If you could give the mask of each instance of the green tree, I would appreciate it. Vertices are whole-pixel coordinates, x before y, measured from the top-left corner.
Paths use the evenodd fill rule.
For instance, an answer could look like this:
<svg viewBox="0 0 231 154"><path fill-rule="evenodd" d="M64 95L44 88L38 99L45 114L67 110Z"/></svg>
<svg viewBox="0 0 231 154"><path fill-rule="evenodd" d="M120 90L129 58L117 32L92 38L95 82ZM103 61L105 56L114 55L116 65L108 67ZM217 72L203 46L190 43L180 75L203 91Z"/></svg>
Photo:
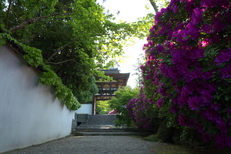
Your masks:
<svg viewBox="0 0 231 154"><path fill-rule="evenodd" d="M107 114L113 109L111 109L109 101L108 100L106 101L97 101L96 106L96 113L101 114Z"/></svg>
<svg viewBox="0 0 231 154"><path fill-rule="evenodd" d="M1 28L7 32L0 37L8 38L24 47L25 53L21 53L30 65L35 67L41 72L40 81L44 84L53 85L57 95L60 99L69 98L68 104L73 95L81 102L85 102L91 100L92 95L97 92L94 76L103 76L103 73L99 70L103 68L107 68L113 65L115 58L120 58L123 54L123 49L133 37L137 37L141 38L146 37L149 28L153 22L149 15L133 23L119 22L115 22L113 15L105 13L105 10L95 0L43 0L39 1L33 0L9 0L6 2L1 1L0 19L5 22L0 24Z"/></svg>
<svg viewBox="0 0 231 154"><path fill-rule="evenodd" d="M138 95L139 91L139 88L136 88L132 89L132 88L127 86L127 87L120 88L119 90L115 92L116 97L113 97L110 101L109 99L110 107L113 109L118 113L120 114L118 115L117 116L117 120L115 122L116 125L119 126L123 125L127 125L129 126L133 124L131 117L129 117L127 107L128 102L133 98L134 98Z"/></svg>
<svg viewBox="0 0 231 154"><path fill-rule="evenodd" d="M45 65L50 65L52 70L60 77L65 85L72 90L74 94L81 102L85 102L91 99L90 97L85 97L92 95L98 91L94 83L94 76L103 74L97 71L102 68L106 68L113 65L113 61L109 60L121 56L123 52L122 49L126 42L125 40L129 40L134 34L133 34L135 27L128 23L117 23L113 22L113 16L105 15L102 7L92 0L58 0L60 1L52 0L53 1L42 0L38 2L34 0L24 0L18 1L12 0L8 0L8 3L1 2L1 11L0 16L2 21L5 21L5 25L1 24L1 27L9 32L13 38L26 45L40 49L43 57L43 61Z"/></svg>

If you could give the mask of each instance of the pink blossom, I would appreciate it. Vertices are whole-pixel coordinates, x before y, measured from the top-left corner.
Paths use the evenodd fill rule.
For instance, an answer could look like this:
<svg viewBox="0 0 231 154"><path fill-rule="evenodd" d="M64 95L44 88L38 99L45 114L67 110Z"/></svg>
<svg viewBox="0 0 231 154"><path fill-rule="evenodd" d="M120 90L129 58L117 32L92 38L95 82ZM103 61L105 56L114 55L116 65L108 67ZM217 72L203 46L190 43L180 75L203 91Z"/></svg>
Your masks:
<svg viewBox="0 0 231 154"><path fill-rule="evenodd" d="M107 114L118 114L116 110L112 110Z"/></svg>

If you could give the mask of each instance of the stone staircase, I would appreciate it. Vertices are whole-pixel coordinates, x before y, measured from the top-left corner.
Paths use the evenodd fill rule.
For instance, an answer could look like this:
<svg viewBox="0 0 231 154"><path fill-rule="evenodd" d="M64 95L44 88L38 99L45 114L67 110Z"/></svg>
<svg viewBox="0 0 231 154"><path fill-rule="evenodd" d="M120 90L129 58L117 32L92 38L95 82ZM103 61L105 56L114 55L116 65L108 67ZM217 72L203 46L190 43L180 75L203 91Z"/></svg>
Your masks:
<svg viewBox="0 0 231 154"><path fill-rule="evenodd" d="M90 128L88 127L92 127L96 126L94 127L106 126L115 127L114 123L112 122L116 120L116 115L90 115L89 114L88 119L86 124L82 124L78 127L85 127Z"/></svg>
<svg viewBox="0 0 231 154"><path fill-rule="evenodd" d="M88 119L86 119L86 122L79 125L75 131L74 130L73 135L78 136L118 136L137 135L145 135L148 133L136 128L120 127L116 127L113 121L116 120L116 115L88 115Z"/></svg>

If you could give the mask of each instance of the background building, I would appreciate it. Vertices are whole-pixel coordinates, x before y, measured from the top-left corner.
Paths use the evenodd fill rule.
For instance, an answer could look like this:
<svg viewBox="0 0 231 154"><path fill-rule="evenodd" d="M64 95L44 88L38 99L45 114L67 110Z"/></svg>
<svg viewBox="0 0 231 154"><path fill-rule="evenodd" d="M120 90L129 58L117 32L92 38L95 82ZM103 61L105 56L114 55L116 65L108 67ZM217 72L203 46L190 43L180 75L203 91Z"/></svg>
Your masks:
<svg viewBox="0 0 231 154"><path fill-rule="evenodd" d="M130 75L130 73L120 73L120 69L119 71L118 68L112 68L107 70L102 70L106 73L104 74L113 78L112 79L111 81L99 81L99 78L96 77L96 83L99 90L99 92L98 93L94 95L93 100L92 102L88 102L81 105L83 106L78 110L77 109L76 113L83 114L96 114L96 102L102 100L109 100L115 95L114 93L120 88L126 86Z"/></svg>

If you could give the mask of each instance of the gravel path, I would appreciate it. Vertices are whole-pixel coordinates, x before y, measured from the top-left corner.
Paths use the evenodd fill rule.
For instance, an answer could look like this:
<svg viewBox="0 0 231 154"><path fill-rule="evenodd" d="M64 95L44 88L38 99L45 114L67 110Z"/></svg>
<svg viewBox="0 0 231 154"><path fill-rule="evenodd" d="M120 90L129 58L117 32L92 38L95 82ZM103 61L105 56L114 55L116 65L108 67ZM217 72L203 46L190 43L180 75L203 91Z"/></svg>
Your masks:
<svg viewBox="0 0 231 154"><path fill-rule="evenodd" d="M48 142L44 144L33 146L27 148L16 150L9 152L6 153L10 154L148 154L150 153L155 154L155 148L160 144L158 143L152 142L144 140L142 138L131 136L72 136L50 142Z"/></svg>

